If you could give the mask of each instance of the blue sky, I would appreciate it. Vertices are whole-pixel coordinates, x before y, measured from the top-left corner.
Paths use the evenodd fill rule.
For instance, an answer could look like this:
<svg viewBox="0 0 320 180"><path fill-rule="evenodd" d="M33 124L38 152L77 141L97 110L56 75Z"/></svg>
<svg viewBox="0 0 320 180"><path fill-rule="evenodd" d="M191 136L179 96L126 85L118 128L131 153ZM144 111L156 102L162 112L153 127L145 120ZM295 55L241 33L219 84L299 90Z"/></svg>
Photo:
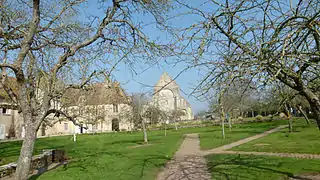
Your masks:
<svg viewBox="0 0 320 180"><path fill-rule="evenodd" d="M174 66L167 63L162 59L162 62L156 65L149 67L147 63L142 63L135 66L135 70L137 71L137 75L133 75L131 68L124 64L119 65L113 75L113 79L119 81L124 89L129 93L148 92L152 92L152 87L159 79L162 73L166 71L171 77L175 77L182 70L188 65L185 63L180 63ZM176 80L181 89L181 94L191 103L194 113L208 108L208 102L201 101L190 95L193 89L201 80L203 76L209 69L190 69L190 70L183 72ZM164 44L171 41L172 38L169 33L157 29L153 19L150 15L138 16L134 16L134 20L148 24L148 26L143 26L143 32L151 39ZM195 23L201 19L197 16L188 14L183 16L175 16L169 23L175 27L187 27L191 24ZM205 0L184 0L189 6L201 9L211 15L214 8L212 2ZM97 14L97 6L93 2L95 1L90 1L90 3L84 11L90 13ZM187 9L181 8L175 8L168 15L178 14L183 12ZM214 60L214 56L210 55L206 57L210 61ZM175 60L175 58L167 58L166 61L171 62ZM193 58L188 57L182 57L189 61ZM292 1L296 5L296 0ZM142 58L141 62L143 62Z"/></svg>
<svg viewBox="0 0 320 180"><path fill-rule="evenodd" d="M156 65L152 66L145 64L138 64L134 67L137 72L137 75L133 75L132 70L126 64L122 64L117 67L113 74L113 79L121 83L122 87L125 89L128 94L140 92L152 92L152 86L156 84L160 77L163 72L167 72L172 78L177 76L187 65L183 63L181 63L174 65L167 63L162 58L162 62ZM192 89L201 79L201 72L197 69L189 69L177 77L176 81L180 87L181 91L181 95L185 97L189 101L192 106L194 113L207 108L207 102L203 102L190 95ZM153 18L149 16L145 16L133 17L138 20L150 25L143 27L143 32L151 39L157 40L158 42L165 43L171 41L171 36L166 32L159 30L153 22ZM176 27L184 27L189 25L197 20L197 17L191 16L183 16L170 21L170 23ZM84 10L85 14L96 14L99 10L101 14L101 9L98 10L98 6L94 4L87 4ZM200 7L194 3L201 3L201 1L188 0L188 3ZM184 10L182 9L176 9L171 12L174 13L178 13ZM174 57L169 59L164 59L167 61L171 62L175 59Z"/></svg>
<svg viewBox="0 0 320 180"><path fill-rule="evenodd" d="M175 77L185 67L182 63L172 68L172 65L164 64L158 67L156 66L148 68L148 70L144 71L141 68L140 72L143 72L133 77L129 68L124 65L119 66L116 72L114 73L115 79L121 83L123 88L129 93L142 92L147 92L152 91L152 86L156 84L160 77L165 70L171 77ZM198 74L198 69L191 69L191 70L184 72L179 76L177 77L176 81L182 90L181 94L189 101L192 106L194 113L207 108L206 102L202 102L194 97L188 95L191 93L192 89L197 83L202 78Z"/></svg>
<svg viewBox="0 0 320 180"><path fill-rule="evenodd" d="M160 77L162 73L166 71L172 78L176 77L187 65L183 63L180 63L175 65L167 63L162 61L158 65L150 67L142 66L142 68L138 68L138 75L134 76L130 73L130 69L126 65L122 65L118 68L116 73L114 73L116 80L120 82L124 88L128 93L141 92L145 92L152 91L152 86L156 84ZM207 102L203 102L192 96L190 94L197 83L202 80L201 72L197 69L190 69L185 71L175 79L180 87L181 91L181 95L185 97L190 103L194 112L195 113L201 110L207 109ZM151 38L157 39L161 39L161 41L166 42L170 40L170 35L157 29L154 24L150 24L152 25L146 27L144 31ZM184 16L177 18L169 23L173 24L178 27L184 27L189 25L197 20L197 17ZM191 0L187 3L195 5L195 2L200 3L201 1ZM173 62L175 58L169 58L171 59L165 59L169 62ZM180 13L177 9L172 13ZM151 19L143 19L147 21Z"/></svg>

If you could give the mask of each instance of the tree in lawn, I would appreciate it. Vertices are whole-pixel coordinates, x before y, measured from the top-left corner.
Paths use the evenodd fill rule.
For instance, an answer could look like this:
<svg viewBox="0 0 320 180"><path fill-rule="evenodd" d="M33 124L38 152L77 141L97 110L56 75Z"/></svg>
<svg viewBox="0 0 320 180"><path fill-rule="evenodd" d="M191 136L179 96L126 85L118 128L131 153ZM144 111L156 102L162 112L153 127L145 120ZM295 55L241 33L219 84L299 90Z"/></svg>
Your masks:
<svg viewBox="0 0 320 180"><path fill-rule="evenodd" d="M285 111L289 121L289 132L292 132L292 111L294 108L302 113L307 124L311 124L306 114L302 108L302 104L304 104L304 106L308 106L308 104L306 101L305 97L301 96L298 92L282 84L275 84L273 88L272 89L274 98L275 97L277 97L273 100L278 103L278 105L274 105L280 109L282 106Z"/></svg>
<svg viewBox="0 0 320 180"><path fill-rule="evenodd" d="M131 117L130 117L134 123L135 124L140 127L141 127L143 131L143 135L144 143L148 143L147 125L145 120L144 115L148 103L148 99L149 99L147 95L143 93L137 93L132 95L132 104L131 102L132 110Z"/></svg>
<svg viewBox="0 0 320 180"><path fill-rule="evenodd" d="M149 120L150 124L156 124L161 122L162 124L163 122L163 120L168 118L167 117L166 112L163 111L158 107L151 104L147 104L144 112L143 117L144 117Z"/></svg>
<svg viewBox="0 0 320 180"><path fill-rule="evenodd" d="M279 81L298 92L307 99L316 118L320 130L320 101L317 92L319 91L320 59L320 39L319 28L320 8L319 1L312 0L302 1L288 1L284 2L279 0L256 0L252 1L246 0L234 1L222 0L220 1L208 1L199 7L192 7L186 3L179 1L181 5L190 10L193 15L197 16L198 21L179 31L180 35L190 43L182 41L184 46L189 45L185 50L190 50L191 55L196 58L192 63L203 68L203 72L207 68L207 74L197 89L210 89L223 74L231 72L236 78L249 77L254 82L264 85L274 81Z"/></svg>
<svg viewBox="0 0 320 180"><path fill-rule="evenodd" d="M298 94L298 95L295 96L292 101L293 101L294 105L299 111L302 115L306 121L307 124L310 124L310 121L305 110L303 110L307 107L309 110L310 108L310 106L308 102L305 98L305 97L302 96Z"/></svg>
<svg viewBox="0 0 320 180"><path fill-rule="evenodd" d="M250 108L252 104L252 100L255 90L252 86L253 86L249 79L241 78L243 79L236 79L232 81L225 95L225 106L227 110L225 111L228 112L233 112L233 110L239 110L239 114L242 118L244 116L244 112L248 111Z"/></svg>
<svg viewBox="0 0 320 180"><path fill-rule="evenodd" d="M230 86L233 82L234 79L232 74L227 74L229 75L224 76L224 78L217 82L216 86L211 88L213 91L212 96L209 101L211 111L215 113L216 114L218 114L221 122L221 125L222 139L225 139L225 120L227 119L226 116L227 113L226 112L232 108L232 102L230 105L230 101L228 101L228 91ZM229 122L229 127L231 131L231 125ZM212 97L217 97L216 99Z"/></svg>
<svg viewBox="0 0 320 180"><path fill-rule="evenodd" d="M177 121L179 121L182 119L180 118L186 115L186 111L184 111L180 109L175 108L175 109L170 111L169 114L169 119L172 120L173 120L175 127L176 132L178 130Z"/></svg>
<svg viewBox="0 0 320 180"><path fill-rule="evenodd" d="M276 85L277 90L279 94L280 103L279 105L285 110L288 120L288 125L290 134L293 131L292 116L291 112L292 108L291 103L292 105L291 101L295 95L290 92L291 89L289 89L285 86L278 85L277 87Z"/></svg>
<svg viewBox="0 0 320 180"><path fill-rule="evenodd" d="M230 84L225 87L225 92L223 95L223 103L225 111L229 114L228 116L236 110L239 110L239 114L241 117L244 116L244 112L255 109L257 105L255 104L259 98L260 98L261 94L257 95L257 89L254 88L254 84L250 81L250 79L243 78L239 79L233 78L235 79L230 80ZM223 82L227 83L229 81L225 80Z"/></svg>
<svg viewBox="0 0 320 180"><path fill-rule="evenodd" d="M50 115L63 116L76 123L75 119L60 108L52 106L53 102L59 102L64 93L69 89L75 88L82 89L101 71L105 73L108 68L110 74L114 67L105 68L114 61L122 61L132 64L138 56L151 61L162 46L157 46L154 41L150 42L141 30L142 24L132 17L147 13L155 17L158 22L162 22L160 15L167 7L166 1L144 1L114 0L110 2L99 1L97 6L103 7L91 13L97 13L92 15L88 12L81 14L81 9L90 1L78 0L51 1L47 0L19 1L4 1L0 5L0 37L1 75L0 84L9 96L12 102L12 108L17 108L22 117L25 128L25 136L18 161L15 176L16 180L27 179L37 131L42 122ZM17 83L18 93L9 88L8 76L14 76ZM89 63L88 71L83 71L81 67L88 59L95 60L95 63ZM79 77L73 81L67 80L72 77ZM80 74L82 76L74 76Z"/></svg>
<svg viewBox="0 0 320 180"><path fill-rule="evenodd" d="M150 124L154 124L161 123L164 128L165 132L165 136L166 136L166 132L167 126L166 121L168 120L169 116L168 112L164 111L158 106L154 104L149 102L145 107L144 111L143 116L145 119L149 120Z"/></svg>

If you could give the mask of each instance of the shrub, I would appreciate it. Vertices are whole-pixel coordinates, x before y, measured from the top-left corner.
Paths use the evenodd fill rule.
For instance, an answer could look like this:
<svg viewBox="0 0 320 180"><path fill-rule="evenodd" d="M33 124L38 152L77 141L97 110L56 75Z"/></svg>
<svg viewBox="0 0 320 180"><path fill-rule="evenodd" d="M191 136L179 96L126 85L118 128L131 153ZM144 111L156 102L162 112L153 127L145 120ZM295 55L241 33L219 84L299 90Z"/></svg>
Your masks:
<svg viewBox="0 0 320 180"><path fill-rule="evenodd" d="M255 117L257 121L261 121L265 118L261 115L258 115Z"/></svg>
<svg viewBox="0 0 320 180"><path fill-rule="evenodd" d="M245 120L244 119L243 117L239 117L238 116L237 121L241 122Z"/></svg>
<svg viewBox="0 0 320 180"><path fill-rule="evenodd" d="M212 124L212 121L207 120L203 120L202 122L201 120L201 123L207 125L208 124Z"/></svg>
<svg viewBox="0 0 320 180"><path fill-rule="evenodd" d="M287 115L285 113L281 112L280 115L279 115L281 119L286 119L287 117Z"/></svg>
<svg viewBox="0 0 320 180"><path fill-rule="evenodd" d="M273 115L268 115L267 117L267 121L272 121L274 119Z"/></svg>

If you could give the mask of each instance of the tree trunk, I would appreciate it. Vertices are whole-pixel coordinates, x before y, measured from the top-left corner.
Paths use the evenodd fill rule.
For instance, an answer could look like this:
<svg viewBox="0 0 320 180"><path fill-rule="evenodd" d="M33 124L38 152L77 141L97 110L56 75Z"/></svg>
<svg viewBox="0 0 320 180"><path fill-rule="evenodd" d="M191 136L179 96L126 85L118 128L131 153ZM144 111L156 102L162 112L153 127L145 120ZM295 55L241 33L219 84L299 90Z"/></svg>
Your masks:
<svg viewBox="0 0 320 180"><path fill-rule="evenodd" d="M292 125L292 117L289 109L287 105L288 104L283 105L285 106L285 111L286 109L288 120L289 130L290 134L293 130Z"/></svg>
<svg viewBox="0 0 320 180"><path fill-rule="evenodd" d="M243 117L243 101L241 97L240 102L240 109L239 107L240 112L240 116Z"/></svg>
<svg viewBox="0 0 320 180"><path fill-rule="evenodd" d="M225 138L225 131L224 122L224 118L222 116L221 120L222 118L222 137L224 141Z"/></svg>
<svg viewBox="0 0 320 180"><path fill-rule="evenodd" d="M144 143L148 143L148 139L147 134L145 123L143 117L142 120L142 125L144 137Z"/></svg>
<svg viewBox="0 0 320 180"><path fill-rule="evenodd" d="M232 129L231 117L230 119L229 115L227 120L228 120L229 131L233 130Z"/></svg>
<svg viewBox="0 0 320 180"><path fill-rule="evenodd" d="M292 118L291 113L289 116L289 132L293 132Z"/></svg>
<svg viewBox="0 0 320 180"><path fill-rule="evenodd" d="M318 101L310 103L311 102L309 102L311 106L311 108L313 112L314 113L318 128L320 131L320 102L318 99Z"/></svg>
<svg viewBox="0 0 320 180"><path fill-rule="evenodd" d="M309 103L313 113L314 113L318 128L320 131L320 101L318 96L308 89L304 89L301 93L302 94L305 96Z"/></svg>
<svg viewBox="0 0 320 180"><path fill-rule="evenodd" d="M178 129L176 120L174 120L175 128L176 132Z"/></svg>
<svg viewBox="0 0 320 180"><path fill-rule="evenodd" d="M225 138L225 128L224 123L225 119L225 115L223 106L221 106L221 118L220 116L221 120L222 132L222 137L224 141Z"/></svg>
<svg viewBox="0 0 320 180"><path fill-rule="evenodd" d="M301 106L298 105L298 107L297 105L298 109L303 115L305 119L307 124L310 124L310 122L307 116L303 110Z"/></svg>
<svg viewBox="0 0 320 180"><path fill-rule="evenodd" d="M26 123L25 130L25 135L21 149L19 158L17 163L17 167L15 175L15 179L18 180L27 180L29 174L32 157L34 148L34 144L36 139L36 133L37 131L35 126L31 123Z"/></svg>
<svg viewBox="0 0 320 180"><path fill-rule="evenodd" d="M167 124L165 122L164 127L164 135L166 136L167 135L166 131L167 127Z"/></svg>

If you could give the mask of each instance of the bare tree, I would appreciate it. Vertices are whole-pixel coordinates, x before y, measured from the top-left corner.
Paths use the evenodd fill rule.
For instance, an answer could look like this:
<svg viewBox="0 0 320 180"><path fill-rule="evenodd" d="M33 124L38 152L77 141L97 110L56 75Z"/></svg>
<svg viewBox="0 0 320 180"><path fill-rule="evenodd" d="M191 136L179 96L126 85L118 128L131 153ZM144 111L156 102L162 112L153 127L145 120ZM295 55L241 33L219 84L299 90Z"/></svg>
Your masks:
<svg viewBox="0 0 320 180"><path fill-rule="evenodd" d="M288 120L288 125L290 134L293 130L292 119L291 108L292 110L291 103L292 98L294 98L295 94L289 91L291 90L287 88L280 85L278 85L277 88L278 94L279 92L279 97L277 97L281 100L280 103L280 107L283 106L286 113Z"/></svg>
<svg viewBox="0 0 320 180"><path fill-rule="evenodd" d="M131 117L135 123L136 124L141 126L143 131L144 143L148 143L148 138L147 127L145 119L145 114L148 102L148 97L143 93L132 94L132 103L131 105L133 109L130 119Z"/></svg>
<svg viewBox="0 0 320 180"><path fill-rule="evenodd" d="M189 9L190 13L196 16L197 22L193 22L189 27L179 30L179 35L184 49L184 53L195 57L192 63L203 68L207 68L208 72L203 80L196 89L206 91L214 86L215 82L227 73L232 73L237 78L247 77L259 85L264 85L274 81L279 81L296 91L307 99L316 118L320 130L320 101L317 92L319 91L320 57L320 36L319 32L320 2L314 0L300 1L260 0L250 0L230 1L226 0L214 1L206 1L200 6L194 7L179 0L178 1L183 7Z"/></svg>
<svg viewBox="0 0 320 180"><path fill-rule="evenodd" d="M175 130L177 131L178 130L177 121L179 121L182 119L180 118L186 115L185 111L184 111L180 109L173 109L175 110L171 110L169 113L169 118L171 121L172 119L175 126Z"/></svg>
<svg viewBox="0 0 320 180"><path fill-rule="evenodd" d="M304 109L305 108L309 108L310 110L309 104L305 97L300 95L300 94L295 93L295 95L291 101L292 102L292 106L296 108L303 116L307 124L310 124L310 122L308 117Z"/></svg>
<svg viewBox="0 0 320 180"><path fill-rule="evenodd" d="M310 124L309 118L308 117L302 108L301 104L299 104L296 106L298 109L302 114L305 119L307 124Z"/></svg>
<svg viewBox="0 0 320 180"><path fill-rule="evenodd" d="M166 112L162 111L159 107L155 106L154 105L149 103L149 104L146 105L144 114L143 116L149 120L150 124L156 124L162 122L162 121L167 119L167 117Z"/></svg>
<svg viewBox="0 0 320 180"><path fill-rule="evenodd" d="M154 41L150 42L148 38L141 30L143 25L132 17L147 13L155 17L156 21L163 23L160 14L166 10L168 4L164 1L150 1L138 0L134 1L122 0L115 0L111 2L99 1L101 9L97 9L100 13L88 16L81 14L81 9L86 0L79 0L49 1L44 0L22 1L5 1L0 3L0 35L1 77L0 84L9 96L12 102L11 106L19 111L22 116L25 129L25 135L21 150L15 177L16 180L27 179L37 131L40 125L49 115L64 116L69 120L76 123L75 119L61 109L57 109L52 106L53 102L58 101L68 89L75 88L82 89L101 71L109 76L114 67L111 63L114 59L117 63L123 61L131 64L138 55L147 59L153 55L152 60L160 48ZM87 59L99 59L100 63L91 63L86 73L80 70L81 64ZM8 85L8 76L14 76L17 83L18 93L11 90ZM85 74L74 81L69 81L65 78L64 73L71 74ZM108 68L100 67L99 64L112 65Z"/></svg>

